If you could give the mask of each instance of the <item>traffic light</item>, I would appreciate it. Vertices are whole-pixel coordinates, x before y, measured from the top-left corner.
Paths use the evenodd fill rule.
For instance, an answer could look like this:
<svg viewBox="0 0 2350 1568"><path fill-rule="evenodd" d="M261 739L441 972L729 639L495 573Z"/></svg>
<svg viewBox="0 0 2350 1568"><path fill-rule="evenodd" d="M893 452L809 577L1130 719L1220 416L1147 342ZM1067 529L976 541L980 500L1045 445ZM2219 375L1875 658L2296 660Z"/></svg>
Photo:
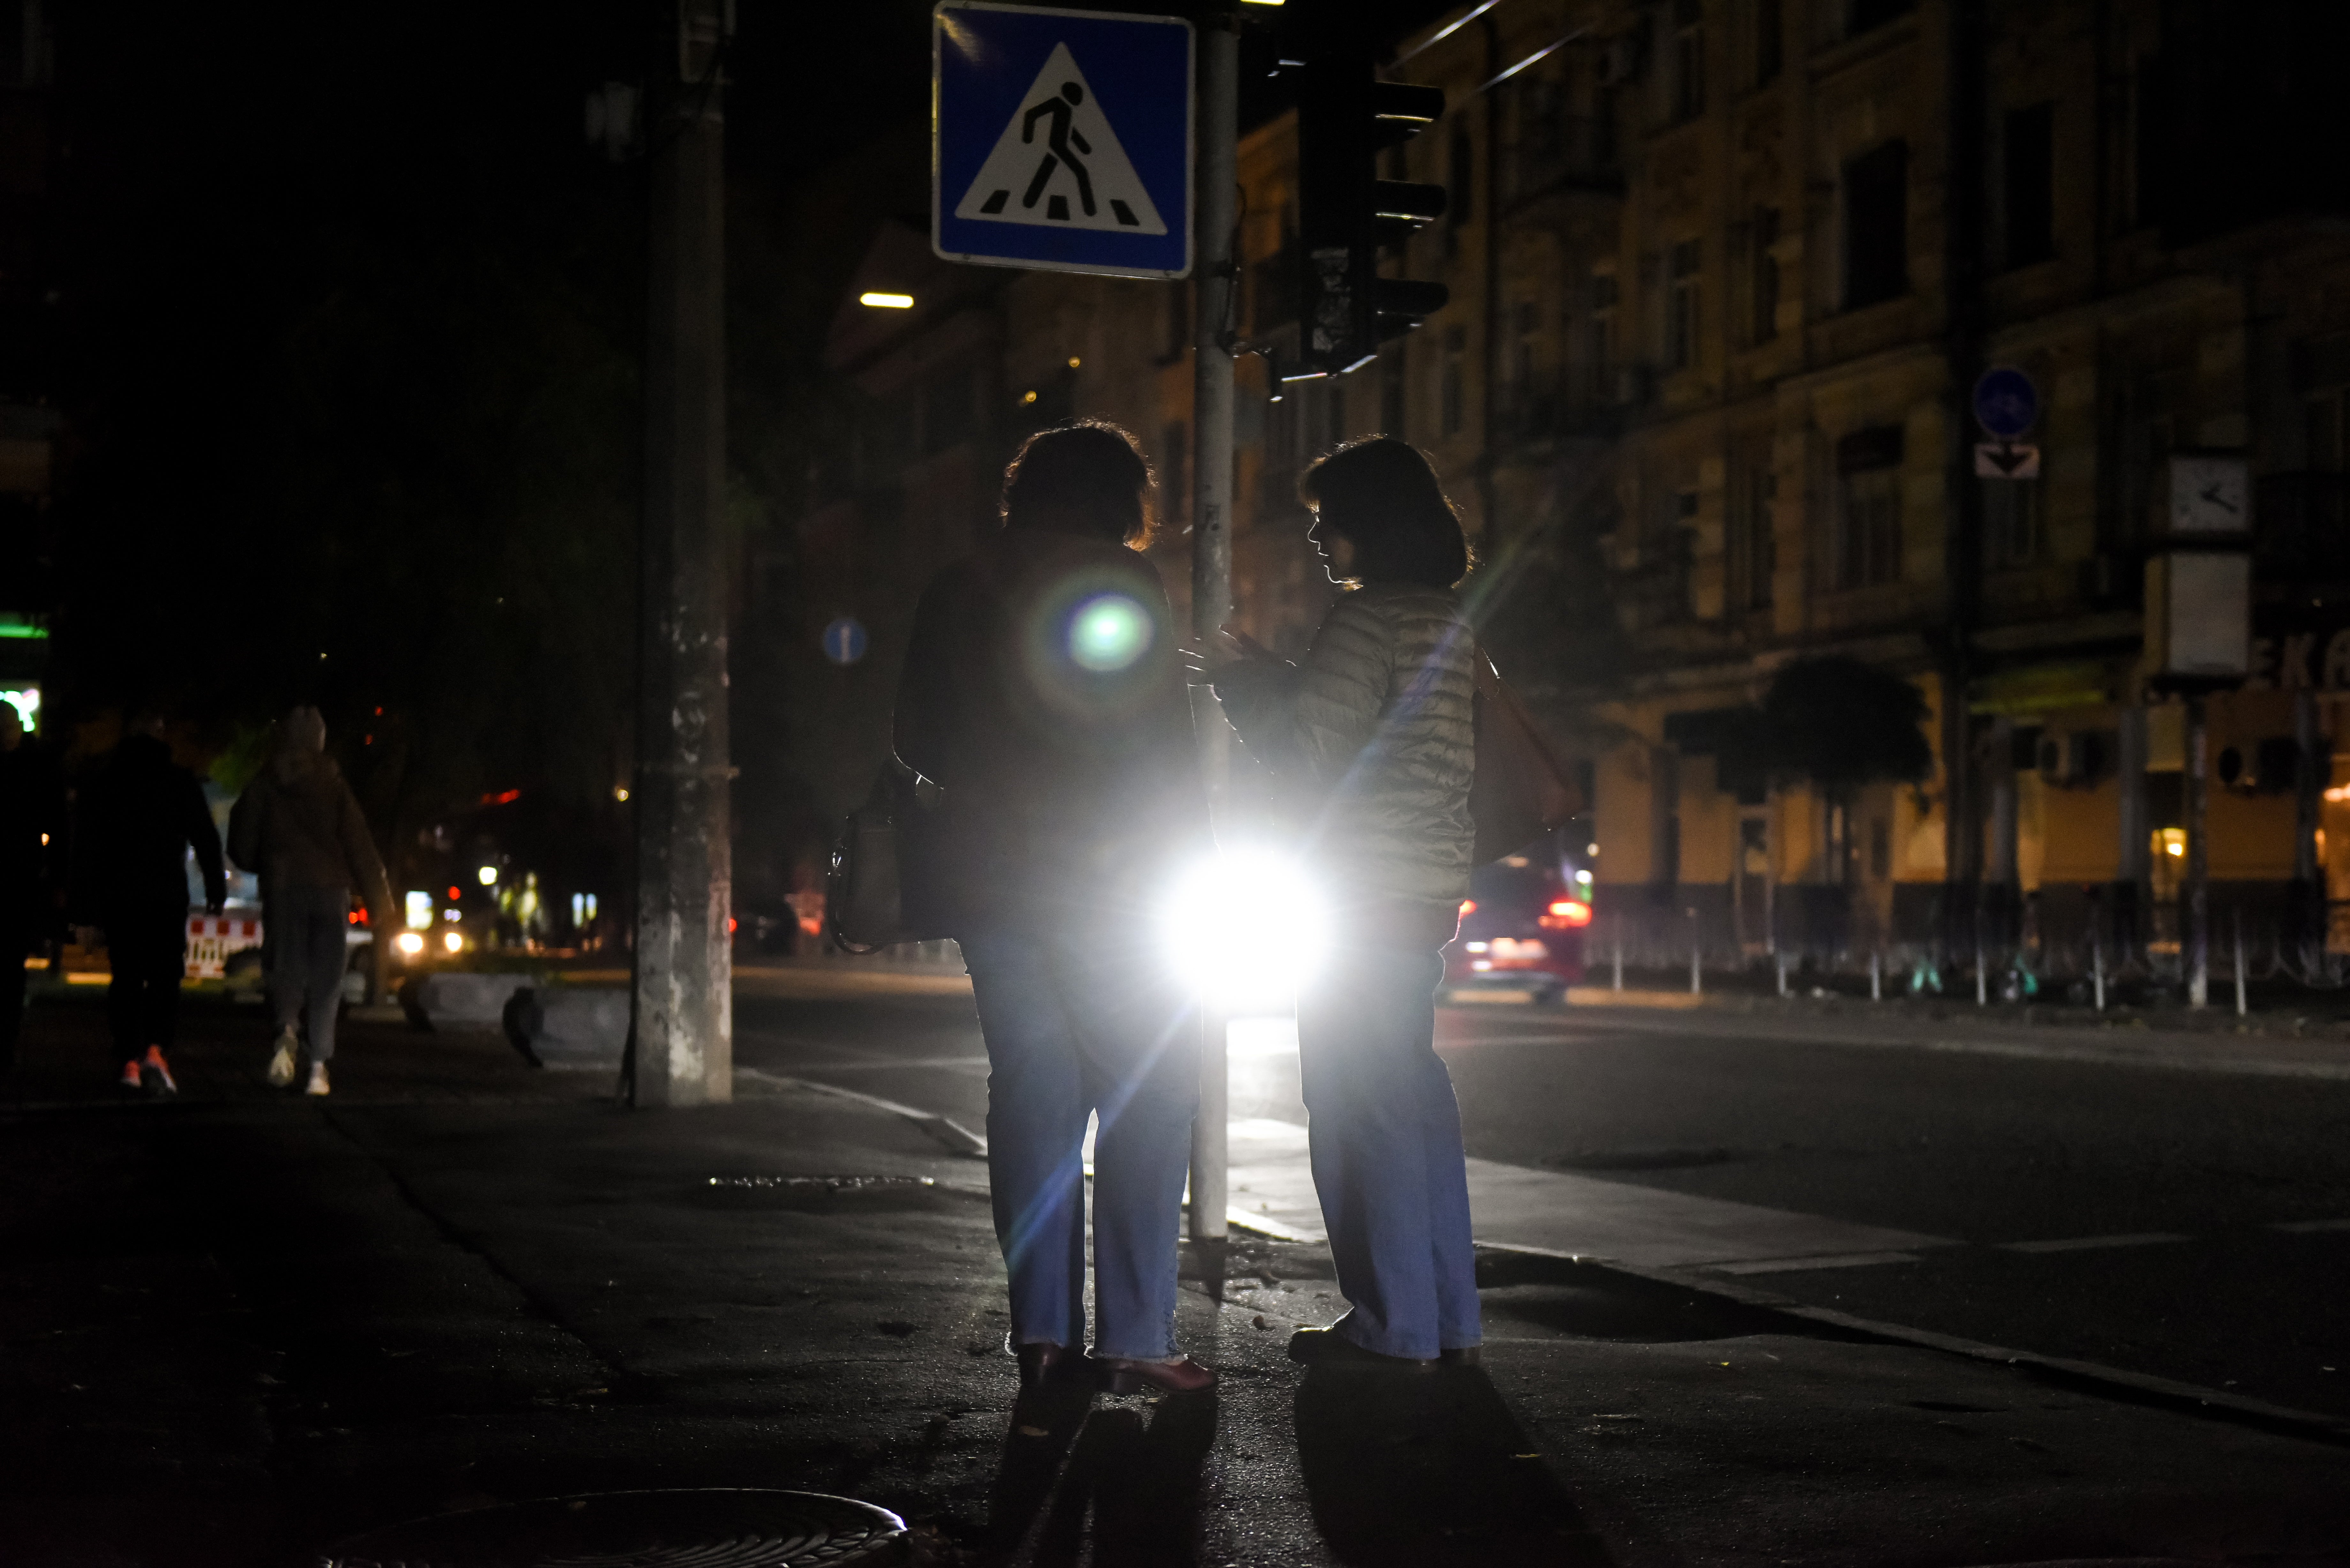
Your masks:
<svg viewBox="0 0 2350 1568"><path fill-rule="evenodd" d="M1440 88L1379 81L1368 51L1334 47L1317 50L1306 66L1298 106L1301 370L1305 377L1343 373L1374 358L1378 344L1416 327L1450 298L1440 283L1379 277L1377 260L1380 244L1402 238L1444 214L1447 193L1442 186L1381 180L1375 175L1378 153L1419 133L1442 115L1446 98Z"/></svg>

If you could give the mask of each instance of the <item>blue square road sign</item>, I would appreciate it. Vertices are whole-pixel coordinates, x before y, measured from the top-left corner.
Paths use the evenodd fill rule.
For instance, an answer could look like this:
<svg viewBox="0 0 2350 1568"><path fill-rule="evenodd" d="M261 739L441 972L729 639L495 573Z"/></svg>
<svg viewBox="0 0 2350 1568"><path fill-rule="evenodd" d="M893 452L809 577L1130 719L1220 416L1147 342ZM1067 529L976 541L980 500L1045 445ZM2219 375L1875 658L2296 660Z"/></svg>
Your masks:
<svg viewBox="0 0 2350 1568"><path fill-rule="evenodd" d="M945 260L1148 278L1185 276L1191 262L1193 33L1185 18L995 4L989 0L941 0L934 8L932 245Z"/></svg>

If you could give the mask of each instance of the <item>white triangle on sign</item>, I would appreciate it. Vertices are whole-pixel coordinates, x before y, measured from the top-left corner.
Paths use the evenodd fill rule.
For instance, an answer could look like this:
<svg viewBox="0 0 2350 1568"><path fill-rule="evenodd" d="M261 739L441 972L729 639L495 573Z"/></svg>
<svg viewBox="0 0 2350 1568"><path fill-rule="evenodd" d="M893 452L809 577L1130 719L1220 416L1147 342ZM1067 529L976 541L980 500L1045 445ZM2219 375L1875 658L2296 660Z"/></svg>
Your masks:
<svg viewBox="0 0 2350 1568"><path fill-rule="evenodd" d="M1055 46L954 212L955 217L1060 228L1097 230L1159 236L1168 231L1066 43Z"/></svg>

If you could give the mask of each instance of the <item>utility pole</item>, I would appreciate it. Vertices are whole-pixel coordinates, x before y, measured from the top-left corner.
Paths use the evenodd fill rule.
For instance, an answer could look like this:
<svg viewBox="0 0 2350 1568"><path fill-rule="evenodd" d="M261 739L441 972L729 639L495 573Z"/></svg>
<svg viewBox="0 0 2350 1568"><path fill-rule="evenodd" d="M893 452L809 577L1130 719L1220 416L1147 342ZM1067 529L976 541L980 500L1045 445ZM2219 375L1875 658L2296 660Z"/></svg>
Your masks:
<svg viewBox="0 0 2350 1568"><path fill-rule="evenodd" d="M1982 572L1981 483L1973 474L1971 391L1985 367L1985 320L1982 284L1985 223L1988 24L1986 0L1950 0L1946 88L1949 97L1944 264L1948 374L1952 413L1945 454L1947 619L1941 631L1942 746L1945 780L1945 951L1953 947L1970 921L1979 929L1982 891L1981 770L1976 754L1970 694L1975 670L1972 646Z"/></svg>
<svg viewBox="0 0 2350 1568"><path fill-rule="evenodd" d="M2207 1006L2209 985L2209 890L2207 700L2201 691L2189 691L2186 697L2184 805L2187 826L2186 907L2182 938L2189 1005L2198 1010Z"/></svg>
<svg viewBox="0 0 2350 1568"><path fill-rule="evenodd" d="M1222 626L1232 608L1232 540L1234 389L1232 317L1236 275L1238 16L1221 0L1203 16L1200 27L1195 279L1194 503L1191 595L1194 633L1209 637ZM1227 1022L1215 997L1203 993L1201 1005L1201 1094L1192 1137L1191 1233L1194 1241L1222 1243L1227 1237L1228 1113ZM1211 810L1222 812L1228 799L1229 730L1211 699L1201 706L1201 760Z"/></svg>
<svg viewBox="0 0 2350 1568"><path fill-rule="evenodd" d="M721 524L725 459L722 71L733 20L732 0L671 0L649 81L649 291L644 379L647 449L640 558L637 768L633 795L638 857L632 1014L626 1090L636 1106L691 1106L731 1099L731 867L725 603Z"/></svg>

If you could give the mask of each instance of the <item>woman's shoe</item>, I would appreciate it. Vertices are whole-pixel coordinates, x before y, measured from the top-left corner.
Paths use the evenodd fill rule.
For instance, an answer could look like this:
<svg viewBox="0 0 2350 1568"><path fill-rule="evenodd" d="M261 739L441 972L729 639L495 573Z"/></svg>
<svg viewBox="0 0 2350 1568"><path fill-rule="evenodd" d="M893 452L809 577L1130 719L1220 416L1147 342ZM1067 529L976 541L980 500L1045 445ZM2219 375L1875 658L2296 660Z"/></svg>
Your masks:
<svg viewBox="0 0 2350 1568"><path fill-rule="evenodd" d="M1187 1358L1168 1362L1116 1358L1089 1357L1100 1390L1116 1395L1138 1394L1150 1388L1171 1394L1197 1392L1213 1388L1219 1380L1216 1373Z"/></svg>
<svg viewBox="0 0 2350 1568"><path fill-rule="evenodd" d="M1330 1366L1426 1373L1438 1366L1437 1361L1401 1357L1371 1351L1340 1335L1333 1328L1305 1328L1295 1330L1287 1346L1288 1359L1312 1366Z"/></svg>
<svg viewBox="0 0 2350 1568"><path fill-rule="evenodd" d="M1028 1342L1012 1347L1019 1365L1019 1386L1028 1389L1066 1378L1074 1363L1069 1348L1053 1342Z"/></svg>

